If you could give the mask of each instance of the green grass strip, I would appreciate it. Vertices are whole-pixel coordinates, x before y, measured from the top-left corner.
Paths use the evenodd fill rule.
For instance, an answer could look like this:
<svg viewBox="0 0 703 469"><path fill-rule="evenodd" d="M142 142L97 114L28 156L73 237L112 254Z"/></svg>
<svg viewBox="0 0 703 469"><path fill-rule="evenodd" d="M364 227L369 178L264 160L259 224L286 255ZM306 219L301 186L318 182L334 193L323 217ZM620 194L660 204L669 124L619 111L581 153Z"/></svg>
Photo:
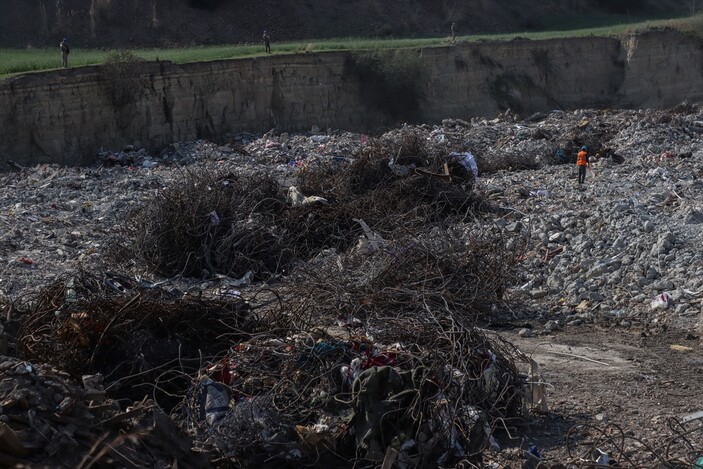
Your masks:
<svg viewBox="0 0 703 469"><path fill-rule="evenodd" d="M560 26L573 26L573 21L565 20L560 23L555 20L549 23L550 31L501 34L459 36L456 42L495 41L508 41L519 37L534 40L541 40L588 36L611 37L620 37L626 34L658 29L668 29L703 37L703 14L692 16L670 19L651 20L634 23L622 22L614 24L583 29L572 29L558 30ZM446 36L441 38L381 39L349 38L303 41L272 44L273 55L309 53L328 51L354 51L411 48L422 48L446 46L450 42ZM132 51L138 56L149 61L156 60L169 61L180 64L185 63L261 56L265 55L263 45L225 45L164 49L137 49ZM60 67L60 54L57 48L12 49L0 48L0 77L10 76L15 74L56 69ZM84 49L74 46L69 57L69 66L74 67L104 63L107 51L96 49ZM614 17L598 17L587 20L592 24L603 24ZM623 17L615 17L621 22Z"/></svg>

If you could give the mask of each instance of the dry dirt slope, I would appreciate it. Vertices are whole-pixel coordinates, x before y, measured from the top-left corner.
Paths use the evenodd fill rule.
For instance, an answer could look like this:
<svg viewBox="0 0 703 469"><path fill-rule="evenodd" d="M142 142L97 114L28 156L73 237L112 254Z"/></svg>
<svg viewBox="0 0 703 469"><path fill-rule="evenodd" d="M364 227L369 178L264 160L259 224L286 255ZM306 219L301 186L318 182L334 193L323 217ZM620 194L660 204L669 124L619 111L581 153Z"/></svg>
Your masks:
<svg viewBox="0 0 703 469"><path fill-rule="evenodd" d="M451 23L456 22L459 34L466 34L502 31L524 31L544 27L547 19L561 16L614 14L625 15L669 15L690 10L690 0L637 1L633 0L547 0L539 2L500 0L402 0L391 2L379 0L352 0L343 2L331 0L291 0L287 2L232 0L43 0L28 1L0 0L0 47L33 47L57 44L61 37L70 36L75 46L132 47L154 45L234 43L258 41L264 28L270 29L275 40L360 36L433 36L448 34Z"/></svg>

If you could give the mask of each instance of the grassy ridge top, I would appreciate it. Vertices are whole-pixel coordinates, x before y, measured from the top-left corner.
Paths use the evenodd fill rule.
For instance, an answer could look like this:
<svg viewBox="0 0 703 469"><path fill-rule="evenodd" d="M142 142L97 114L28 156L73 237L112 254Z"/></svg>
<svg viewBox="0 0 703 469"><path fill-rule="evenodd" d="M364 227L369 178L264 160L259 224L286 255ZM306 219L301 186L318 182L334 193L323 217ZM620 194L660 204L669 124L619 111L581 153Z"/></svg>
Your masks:
<svg viewBox="0 0 703 469"><path fill-rule="evenodd" d="M484 40L497 41L507 41L518 37L534 40L556 39L573 37L596 36L606 37L621 36L625 34L665 29L678 31L703 37L703 14L693 16L670 19L644 21L636 23L621 23L591 28L503 34L461 36L457 37L457 42L475 42ZM273 54L291 54L327 51L346 51L437 47L449 45L448 37L405 39L373 39L355 38L276 43L272 44ZM159 60L183 63L263 56L264 52L262 44L253 45L224 45L161 49L137 49L132 51L138 56L148 61ZM60 65L60 54L57 48L7 49L3 47L0 51L0 76L7 76L21 73L57 69ZM69 66L74 67L104 63L107 50L74 48L69 55Z"/></svg>

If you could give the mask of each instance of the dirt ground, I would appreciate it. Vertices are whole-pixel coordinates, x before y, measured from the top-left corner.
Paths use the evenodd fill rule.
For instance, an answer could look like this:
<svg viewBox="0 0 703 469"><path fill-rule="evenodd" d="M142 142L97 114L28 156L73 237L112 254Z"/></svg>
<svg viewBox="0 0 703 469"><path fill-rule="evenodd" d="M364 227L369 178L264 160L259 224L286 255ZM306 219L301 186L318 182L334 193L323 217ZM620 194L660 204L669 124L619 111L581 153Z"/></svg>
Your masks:
<svg viewBox="0 0 703 469"><path fill-rule="evenodd" d="M619 466L632 467L657 466L655 456L664 457L671 442L670 454L684 440L670 428L674 418L680 421L684 416L703 410L703 394L700 387L703 370L703 355L699 338L683 330L647 331L628 329L606 328L593 325L587 327L571 328L548 335L528 338L519 337L517 330L499 332L540 364L545 381L549 384L549 413L529 420L526 426L518 428L517 434L525 437L512 439L502 431L504 446L528 448L532 443L540 450L544 462L557 461L563 463L575 461L584 453L588 453L594 441L600 441L599 448L610 453L611 461L621 459ZM609 444L597 439L598 431L591 431L589 437L573 438L579 445L570 445L566 438L570 430L580 424L606 430L611 435L616 435ZM703 439L699 428L689 436L694 447L701 451ZM498 458L500 464L512 465L517 462L502 459L511 452L507 451ZM701 424L694 421L686 424L686 429L694 429ZM621 432L626 436L624 444L617 436ZM523 452L514 450L516 457ZM623 455L633 458L630 463Z"/></svg>

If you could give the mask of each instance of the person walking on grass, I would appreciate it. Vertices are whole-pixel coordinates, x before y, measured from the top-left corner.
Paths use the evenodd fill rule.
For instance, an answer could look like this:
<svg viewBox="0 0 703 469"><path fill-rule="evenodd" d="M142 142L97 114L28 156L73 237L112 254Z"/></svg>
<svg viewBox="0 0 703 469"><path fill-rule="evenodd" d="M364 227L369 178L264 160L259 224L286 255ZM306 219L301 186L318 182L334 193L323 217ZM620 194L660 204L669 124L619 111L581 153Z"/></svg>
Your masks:
<svg viewBox="0 0 703 469"><path fill-rule="evenodd" d="M456 39L456 27L455 22L452 22L450 30L451 32L451 42L454 43Z"/></svg>
<svg viewBox="0 0 703 469"><path fill-rule="evenodd" d="M589 166L589 160L586 146L582 146L580 150L577 155L577 159L576 163L578 168L578 180L579 186L585 182L586 174L587 167Z"/></svg>
<svg viewBox="0 0 703 469"><path fill-rule="evenodd" d="M68 39L64 37L60 44L60 48L62 61L62 68L68 68L68 56L70 52L70 50L68 44Z"/></svg>
<svg viewBox="0 0 703 469"><path fill-rule="evenodd" d="M267 30L264 30L263 35L263 40L265 47L265 52L267 53L271 53L270 40L270 36Z"/></svg>

